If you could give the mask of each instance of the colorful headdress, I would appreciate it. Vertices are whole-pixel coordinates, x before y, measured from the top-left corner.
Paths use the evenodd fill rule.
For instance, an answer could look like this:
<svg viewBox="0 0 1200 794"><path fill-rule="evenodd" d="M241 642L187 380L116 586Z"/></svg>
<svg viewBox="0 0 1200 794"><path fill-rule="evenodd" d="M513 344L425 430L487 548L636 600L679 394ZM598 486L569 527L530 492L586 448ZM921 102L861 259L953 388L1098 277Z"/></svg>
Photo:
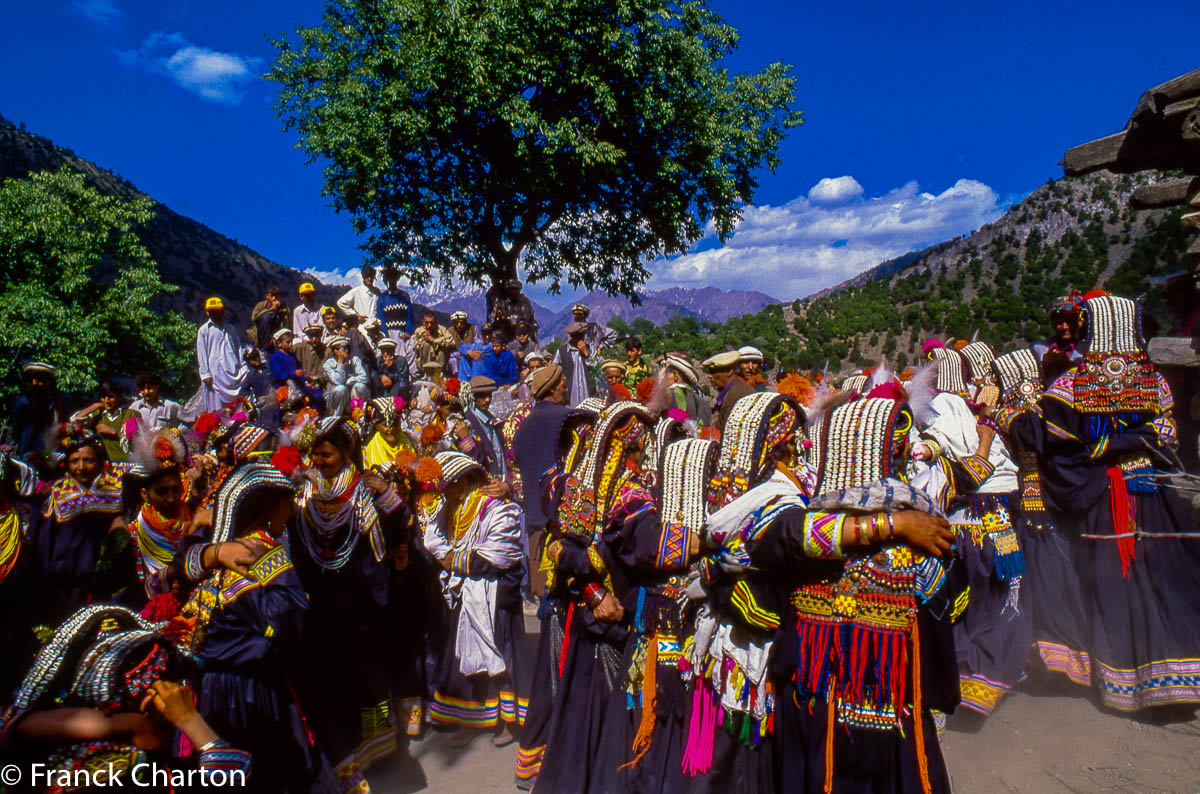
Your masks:
<svg viewBox="0 0 1200 794"><path fill-rule="evenodd" d="M32 667L17 690L12 706L0 726L0 736L12 725L15 717L41 704L44 699L61 697L61 693L68 693L67 698L75 703L101 708L107 708L129 702L144 689L145 679L152 675L159 679L171 668L181 673L194 666L192 659L157 631L158 626L125 607L110 605L92 605L80 609L60 625L39 652Z"/></svg>
<svg viewBox="0 0 1200 794"><path fill-rule="evenodd" d="M212 543L226 542L232 539L235 519L237 510L251 494L265 488L294 491L292 480L273 465L252 462L245 464L233 471L220 487L215 498L214 506Z"/></svg>
<svg viewBox="0 0 1200 794"><path fill-rule="evenodd" d="M185 446L177 431L168 427L154 432L144 425L140 425L136 433L130 440L130 457L133 465L128 473L134 477L153 478L161 473L169 470L181 472L186 463L187 457Z"/></svg>
<svg viewBox="0 0 1200 794"><path fill-rule="evenodd" d="M892 456L895 444L894 430L902 410L902 404L889 399L870 398L853 401L828 411L820 424L820 434L815 439L818 463L815 493L820 494L850 487L867 485L892 475Z"/></svg>
<svg viewBox="0 0 1200 794"><path fill-rule="evenodd" d="M978 383L991 374L990 364L996 358L994 350L987 342L977 341L969 344L962 348L961 352L968 362L970 382Z"/></svg>
<svg viewBox="0 0 1200 794"><path fill-rule="evenodd" d="M355 424L344 417L338 416L330 416L320 420L316 427L313 446L323 441L331 440L336 434L341 433L349 440L351 449L357 449L360 442L359 430Z"/></svg>
<svg viewBox="0 0 1200 794"><path fill-rule="evenodd" d="M650 434L646 444L643 463L643 467L648 470L654 471L658 469L662 451L670 444L676 440L690 435L687 427L679 418L670 416L662 416L654 426L654 432Z"/></svg>
<svg viewBox="0 0 1200 794"><path fill-rule="evenodd" d="M716 473L710 485L709 499L713 510L719 509L735 499L755 484L761 478L768 454L775 447L793 436L804 416L803 411L793 399L779 393L759 392L742 398L736 402L726 423Z"/></svg>
<svg viewBox="0 0 1200 794"><path fill-rule="evenodd" d="M625 472L624 463L627 450L639 443L647 434L652 418L643 406L633 401L621 401L608 406L601 411L586 449L578 476L571 475L566 482L560 514L564 530L593 540L603 531L619 480Z"/></svg>
<svg viewBox="0 0 1200 794"><path fill-rule="evenodd" d="M403 398L398 397L383 397L372 399L367 405L367 413L373 422L388 425L394 424L399 410L404 404Z"/></svg>
<svg viewBox="0 0 1200 794"><path fill-rule="evenodd" d="M937 375L935 387L938 391L951 393L966 397L968 393L966 377L967 363L965 356L960 351L944 347L934 347L929 350L930 359L937 363Z"/></svg>
<svg viewBox="0 0 1200 794"><path fill-rule="evenodd" d="M1117 412L1160 412L1158 381L1154 367L1146 355L1140 332L1140 310L1137 303L1129 299L1106 295L1087 299L1083 313L1088 324L1083 348L1086 352L1075 374L1074 391L1074 408L1081 413L1094 414Z"/></svg>
<svg viewBox="0 0 1200 794"><path fill-rule="evenodd" d="M451 484L472 471L484 471L477 461L458 451L443 451L434 456L441 468L441 476L443 487Z"/></svg>
<svg viewBox="0 0 1200 794"><path fill-rule="evenodd" d="M699 439L684 439L668 444L660 455L661 459L658 469L661 496L659 513L663 521L669 525L682 526L695 533L699 533L708 516L708 502L705 492L711 480L719 449L717 442Z"/></svg>
<svg viewBox="0 0 1200 794"><path fill-rule="evenodd" d="M1005 404L1021 399L1030 402L1036 402L1041 395L1043 389L1037 358L1031 349L1019 349L996 358L992 363L999 384L1001 401Z"/></svg>
<svg viewBox="0 0 1200 794"><path fill-rule="evenodd" d="M1048 312L1051 316L1061 313L1073 313L1077 316L1084 310L1084 297L1080 290L1076 289L1070 293L1057 298L1052 302Z"/></svg>
<svg viewBox="0 0 1200 794"><path fill-rule="evenodd" d="M228 442L231 455L236 465L248 460L261 444L272 435L272 431L267 427L256 423L247 422L241 424L232 434Z"/></svg>
<svg viewBox="0 0 1200 794"><path fill-rule="evenodd" d="M865 389L868 382L868 376L863 374L857 374L846 377L841 384L840 389L844 391L849 391L861 394Z"/></svg>
<svg viewBox="0 0 1200 794"><path fill-rule="evenodd" d="M599 397L590 397L583 400L576 406L575 410L587 412L592 414L598 416L605 407L606 404L604 399Z"/></svg>

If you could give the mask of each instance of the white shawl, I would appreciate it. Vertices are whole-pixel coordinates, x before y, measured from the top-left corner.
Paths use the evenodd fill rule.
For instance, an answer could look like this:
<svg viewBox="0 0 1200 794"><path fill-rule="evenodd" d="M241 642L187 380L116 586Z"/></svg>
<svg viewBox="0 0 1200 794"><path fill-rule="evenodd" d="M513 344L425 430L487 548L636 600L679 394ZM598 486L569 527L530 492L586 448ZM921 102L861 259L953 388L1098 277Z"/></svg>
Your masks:
<svg viewBox="0 0 1200 794"><path fill-rule="evenodd" d="M471 578L458 572L443 571L440 575L445 600L451 609L461 605L457 629L455 654L463 675L470 676L485 672L494 677L506 671L506 664L495 640L495 619L498 584L495 580ZM438 559L448 553L468 550L476 553L497 567L510 568L521 564L524 553L524 517L521 508L512 502L488 497L473 523L456 544L451 544L445 527L447 511L443 510L424 526L424 539L427 550Z"/></svg>

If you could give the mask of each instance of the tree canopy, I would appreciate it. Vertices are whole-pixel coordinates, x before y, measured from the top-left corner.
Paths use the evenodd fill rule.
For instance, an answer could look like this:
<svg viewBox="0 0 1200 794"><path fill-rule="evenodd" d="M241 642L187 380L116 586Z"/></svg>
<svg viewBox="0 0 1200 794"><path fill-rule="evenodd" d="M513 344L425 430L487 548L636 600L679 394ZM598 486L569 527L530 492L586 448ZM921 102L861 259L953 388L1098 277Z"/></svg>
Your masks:
<svg viewBox="0 0 1200 794"><path fill-rule="evenodd" d="M134 230L151 219L151 199L141 197L129 201L105 195L85 184L83 175L64 166L61 170L32 173L28 178L8 178L0 187L0 334L9 359L0 376L0 395L8 397L20 390L19 359L32 358L47 361L58 369L60 386L68 390L94 389L99 381L115 374L155 369L167 377L184 372L190 365L194 329L180 314L154 312L150 302L161 293L177 288L160 280L157 266Z"/></svg>
<svg viewBox="0 0 1200 794"><path fill-rule="evenodd" d="M775 62L756 74L733 74L720 63L738 44L738 33L700 0L329 0L321 24L272 41L278 56L267 77L281 85L275 109L312 161L324 162L324 190L339 211L349 212L370 259L399 266L413 283L423 284L439 274L480 284L515 277L519 261L528 278L556 289L563 283L629 296L647 279L646 259L686 251L711 222L721 240L730 235L757 186L755 171L779 166L778 148L787 130L800 123L790 66Z"/></svg>

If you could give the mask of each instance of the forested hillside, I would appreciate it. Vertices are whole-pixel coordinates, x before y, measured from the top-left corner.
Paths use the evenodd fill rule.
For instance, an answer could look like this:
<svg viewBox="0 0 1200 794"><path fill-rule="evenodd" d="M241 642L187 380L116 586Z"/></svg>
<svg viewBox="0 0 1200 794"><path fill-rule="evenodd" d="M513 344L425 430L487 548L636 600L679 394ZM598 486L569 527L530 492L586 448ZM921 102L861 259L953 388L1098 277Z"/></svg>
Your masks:
<svg viewBox="0 0 1200 794"><path fill-rule="evenodd" d="M875 363L882 357L899 368L917 361L922 341L930 336L980 337L1003 352L1039 339L1050 333L1044 309L1057 294L1099 286L1128 297L1145 296L1150 321L1169 325L1162 308L1161 291L1151 289L1150 278L1179 269L1189 239L1180 220L1183 211L1140 211L1129 208L1127 198L1135 187L1155 180L1144 175L1120 176L1104 173L1050 181L1010 209L1000 220L972 234L884 264L824 293L733 319L721 325L677 318L656 329L646 323L614 324L620 331L636 331L645 338L648 351L685 350L700 358L721 350L751 343L763 350L769 361L790 370L827 367L832 373Z"/></svg>

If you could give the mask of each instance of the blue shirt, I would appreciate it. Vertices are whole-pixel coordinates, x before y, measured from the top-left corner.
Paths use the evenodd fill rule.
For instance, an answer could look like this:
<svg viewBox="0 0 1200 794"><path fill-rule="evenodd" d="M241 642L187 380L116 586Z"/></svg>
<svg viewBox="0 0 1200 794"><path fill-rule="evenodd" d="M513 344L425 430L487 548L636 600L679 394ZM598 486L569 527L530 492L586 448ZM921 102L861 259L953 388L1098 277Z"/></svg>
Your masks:
<svg viewBox="0 0 1200 794"><path fill-rule="evenodd" d="M483 367L482 374L493 379L497 384L504 385L516 384L518 377L518 371L515 356L508 349L502 349L498 354L490 347L484 352L482 361Z"/></svg>
<svg viewBox="0 0 1200 794"><path fill-rule="evenodd" d="M302 369L295 355L277 350L269 356L270 370L276 386L281 386L286 384L288 380L297 380L296 371Z"/></svg>
<svg viewBox="0 0 1200 794"><path fill-rule="evenodd" d="M491 350L491 345L482 343L468 343L460 346L458 350L461 355L459 363L458 378L464 382L475 376L487 374L485 366L486 353ZM485 354L485 358L478 361L471 359L467 354L473 350Z"/></svg>

